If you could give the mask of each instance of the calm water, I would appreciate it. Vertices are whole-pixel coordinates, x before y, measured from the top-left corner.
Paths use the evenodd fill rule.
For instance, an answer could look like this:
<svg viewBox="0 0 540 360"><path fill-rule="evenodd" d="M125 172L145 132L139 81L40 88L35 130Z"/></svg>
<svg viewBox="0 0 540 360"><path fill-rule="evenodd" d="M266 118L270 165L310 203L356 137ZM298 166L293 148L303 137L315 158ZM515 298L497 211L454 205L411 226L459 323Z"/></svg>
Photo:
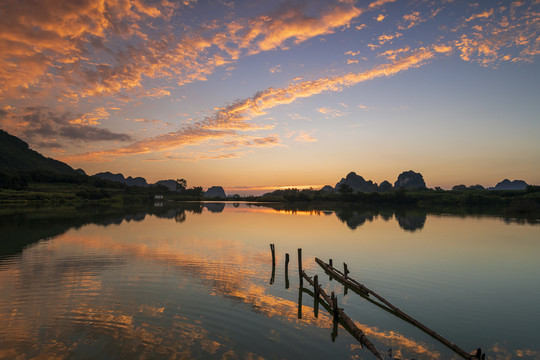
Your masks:
<svg viewBox="0 0 540 360"><path fill-rule="evenodd" d="M243 204L189 204L168 209L160 208L126 214L103 209L23 211L0 215L0 359L71 359L88 358L111 359L137 358L152 359L283 359L376 358L340 326L333 342L331 318L321 305L315 318L313 297L298 290L297 249L302 247L304 268L310 276L318 274L325 290L337 292L340 304L385 357L405 359L458 359L457 355L420 330L371 303L333 281L314 263L314 258L333 259L335 265L347 263L352 276L391 302L468 352L481 347L490 359L540 359L540 226L489 217L461 217L399 212L374 213L354 210L280 211L268 207ZM273 280L270 243L275 244L277 264ZM288 284L284 268L286 252L290 254Z"/></svg>

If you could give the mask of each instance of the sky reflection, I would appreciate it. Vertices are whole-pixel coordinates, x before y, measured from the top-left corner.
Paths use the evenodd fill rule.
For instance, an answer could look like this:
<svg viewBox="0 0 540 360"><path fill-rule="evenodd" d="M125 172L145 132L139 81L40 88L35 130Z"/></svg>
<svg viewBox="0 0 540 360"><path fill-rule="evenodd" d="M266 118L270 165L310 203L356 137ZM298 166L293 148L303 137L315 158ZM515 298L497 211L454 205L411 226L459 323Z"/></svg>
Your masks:
<svg viewBox="0 0 540 360"><path fill-rule="evenodd" d="M511 282L514 277L534 285L538 267L537 227L512 225L496 220L428 216L422 232L403 232L396 221L385 221L382 216L373 216L354 231L344 226L340 217L323 212L289 212L241 205L237 208L229 204L221 211L187 212L183 222L175 222L179 211L169 211L166 216L149 215L106 225L91 224L72 229L54 238L29 245L20 255L0 260L0 322L5 325L0 331L0 358L11 358L15 353L31 357L41 355L60 358L87 354L91 357L128 357L139 354L170 358L261 357L293 357L293 344L313 337L320 340L312 352L321 356L335 350L330 344L331 319L321 308L318 319L313 314L313 300L304 293L301 305L302 318L298 320L298 285L295 250L304 247L304 267L311 276L320 272L312 256L330 257L348 263L351 271L414 314L419 314L433 329L440 329L456 342L464 340L458 335L467 316L475 323L510 297L500 293L501 279L509 293L523 292L523 284ZM343 307L382 352L392 347L394 355L435 359L447 358L448 352L430 339L381 314L379 310L352 294L343 298ZM519 355L531 359L538 355L533 335L510 340L523 346L506 348L490 341L494 338L489 332L484 338L476 337L462 345L466 350L487 343L493 353ZM343 354L369 358L341 328L338 343ZM523 318L514 301L506 304L507 313L492 328L522 325L526 331L528 324L508 321L511 317ZM268 285L271 272L270 240L277 245L276 282ZM284 272L285 251L291 255L289 266L290 289L285 289ZM342 288L333 282L323 285L342 294ZM529 298L540 299L538 291L530 289ZM448 312L445 317L440 315L441 305ZM525 302L522 310L530 309L531 303ZM434 284L433 289L425 289L426 284ZM345 250L336 251L335 243ZM438 297L446 299L443 306Z"/></svg>

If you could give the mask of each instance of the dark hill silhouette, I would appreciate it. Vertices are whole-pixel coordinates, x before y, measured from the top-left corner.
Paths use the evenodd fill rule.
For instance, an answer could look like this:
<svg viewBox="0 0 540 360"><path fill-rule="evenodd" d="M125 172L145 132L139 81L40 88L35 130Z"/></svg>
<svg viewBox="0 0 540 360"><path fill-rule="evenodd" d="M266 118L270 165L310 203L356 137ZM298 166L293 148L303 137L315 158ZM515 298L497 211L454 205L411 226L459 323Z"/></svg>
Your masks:
<svg viewBox="0 0 540 360"><path fill-rule="evenodd" d="M126 179L123 174L119 173L118 174L114 174L108 171L104 172L98 173L92 176L102 179L112 181L119 182L129 186L135 186L146 187L151 185L147 183L146 178L140 177L136 177L134 178L129 175Z"/></svg>
<svg viewBox="0 0 540 360"><path fill-rule="evenodd" d="M422 174L410 170L401 173L398 178L394 184L394 188L417 189L425 189L426 187Z"/></svg>
<svg viewBox="0 0 540 360"><path fill-rule="evenodd" d="M374 192L378 190L378 185L370 180L366 181L362 176L358 175L354 172L350 172L345 178L343 178L336 184L335 189L339 190L342 185L348 185L355 192L359 191L364 192Z"/></svg>
<svg viewBox="0 0 540 360"><path fill-rule="evenodd" d="M525 181L521 180L516 180L510 181L509 179L505 179L500 182L494 187L491 187L487 189L490 190L524 190L526 189L528 185Z"/></svg>
<svg viewBox="0 0 540 360"><path fill-rule="evenodd" d="M226 194L222 186L213 186L209 188L208 189L203 196L208 197L213 197L226 198Z"/></svg>
<svg viewBox="0 0 540 360"><path fill-rule="evenodd" d="M69 175L76 175L80 173L68 165L60 161L50 158L45 157L39 153L30 149L28 144L17 137L13 136L0 129L0 171L7 172L34 171L38 170Z"/></svg>
<svg viewBox="0 0 540 360"><path fill-rule="evenodd" d="M177 182L174 180L170 179L168 180L160 180L155 183L155 185L161 185L166 186L169 190L170 191L177 191Z"/></svg>

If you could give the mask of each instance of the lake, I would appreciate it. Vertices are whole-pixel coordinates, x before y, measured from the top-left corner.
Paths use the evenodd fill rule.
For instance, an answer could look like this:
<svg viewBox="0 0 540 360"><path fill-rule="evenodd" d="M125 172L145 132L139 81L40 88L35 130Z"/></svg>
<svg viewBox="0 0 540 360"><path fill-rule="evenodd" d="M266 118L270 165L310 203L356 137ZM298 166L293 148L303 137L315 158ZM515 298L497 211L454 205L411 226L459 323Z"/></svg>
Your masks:
<svg viewBox="0 0 540 360"><path fill-rule="evenodd" d="M304 280L303 291L299 285L297 250L302 247L303 268L309 276L317 275L324 290L336 293L341 307L386 359L461 359L457 354L418 328L364 298L330 278L313 259L332 260L340 271L346 262L350 276L468 352L481 347L489 359L540 359L540 225L534 221L488 216L461 216L401 211L372 211L350 208L290 209L245 203L190 203L129 210L98 208L17 210L0 212L0 359L133 359L376 359L373 355L348 333L341 325L334 329L332 317L321 304L315 317L312 289ZM276 244L276 265L273 278L270 244ZM285 254L291 256L285 273Z"/></svg>

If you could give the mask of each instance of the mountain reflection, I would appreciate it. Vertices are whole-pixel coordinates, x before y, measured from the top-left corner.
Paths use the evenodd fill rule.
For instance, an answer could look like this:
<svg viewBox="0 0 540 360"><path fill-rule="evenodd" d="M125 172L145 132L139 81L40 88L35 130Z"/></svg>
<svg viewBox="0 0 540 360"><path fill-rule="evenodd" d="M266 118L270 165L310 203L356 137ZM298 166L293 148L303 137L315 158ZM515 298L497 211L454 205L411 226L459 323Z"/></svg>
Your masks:
<svg viewBox="0 0 540 360"><path fill-rule="evenodd" d="M74 211L70 209L23 211L0 215L1 254L9 256L0 257L0 324L0 358L202 358L328 358L337 349L324 345L331 340L332 318L321 308L315 317L313 299L306 295L299 301L296 259L292 258L289 265L290 287L284 281L284 247L315 249L322 257L335 247L332 236L346 246L339 257L345 257L363 247L370 253L361 259L366 274L383 255L386 267L399 262L410 243L404 243L396 233L418 231L426 224L427 214L421 211L373 210L350 207L338 207L317 209L279 204L232 203L190 203L167 205L160 207L122 209L87 207ZM387 313L380 317L354 309L361 315L353 319L383 354L389 348L400 358L446 359L439 344L433 344L387 319ZM414 233L416 249L426 250L409 262L420 263L431 255L457 253L461 259L463 242L453 246L447 238L438 244L436 240L447 231L430 234L426 231ZM345 357L360 357L358 345L341 329L337 340L346 343ZM271 271L271 258L267 239L279 243L274 285L267 284ZM319 269L310 256L305 256L304 268L313 276ZM296 339L315 339L311 347L295 347ZM327 282L323 286L341 294L342 286ZM479 243L464 254L475 254L486 247ZM347 306L353 302L351 294L340 298ZM364 241L358 242L357 232L366 229ZM431 233L441 221L431 217ZM373 236L381 227L386 235L380 237ZM392 268L390 280L397 272ZM438 258L444 266L444 258Z"/></svg>
<svg viewBox="0 0 540 360"><path fill-rule="evenodd" d="M238 349L234 328L250 329L267 327L260 318L240 317L234 305L218 305L224 308L213 309L216 295L245 307L251 312L268 319L275 319L300 326L312 326L332 330L332 318L322 311L318 317L312 316L312 306L300 304L303 317L297 318L298 302L270 294L265 275L269 268L269 257L267 252L247 250L237 241L184 237L180 244L162 236L147 237L155 230L152 223L134 224L131 220L122 225L125 237L115 237L104 229L90 227L58 236L54 241L43 242L27 249L19 256L0 263L0 286L1 292L0 321L4 326L0 343L0 358L12 358L24 353L29 357L65 358L82 356L124 358L147 356L162 358L260 358L257 346ZM370 338L413 355L421 355L425 358L438 359L440 355L414 340L393 331L384 331L369 325L357 323ZM215 329L223 326L234 334L216 334ZM171 211L160 215L167 217L177 217ZM307 260L305 266L314 267L313 261ZM97 346L96 353L86 353ZM252 334L254 345L258 335Z"/></svg>
<svg viewBox="0 0 540 360"><path fill-rule="evenodd" d="M102 226L116 226L126 222L141 222L149 216L154 216L160 218L173 219L178 223L183 223L188 218L188 214L199 215L206 211L213 213L221 213L227 209L231 211L264 211L295 215L335 216L351 230L355 230L379 218L388 221L395 219L400 228L408 232L422 231L427 220L427 212L417 209L411 210L397 209L370 209L347 206L335 206L319 208L309 205L299 205L267 203L238 203L188 202L167 204L163 206L144 206L124 208L101 206L89 206L74 208L50 208L3 210L0 214L0 236L3 240L0 250L0 257L20 253L25 246L43 239L50 239L62 234L72 228L78 228L90 224L94 224ZM530 219L510 218L503 218L503 222L510 223L526 224L532 223Z"/></svg>

